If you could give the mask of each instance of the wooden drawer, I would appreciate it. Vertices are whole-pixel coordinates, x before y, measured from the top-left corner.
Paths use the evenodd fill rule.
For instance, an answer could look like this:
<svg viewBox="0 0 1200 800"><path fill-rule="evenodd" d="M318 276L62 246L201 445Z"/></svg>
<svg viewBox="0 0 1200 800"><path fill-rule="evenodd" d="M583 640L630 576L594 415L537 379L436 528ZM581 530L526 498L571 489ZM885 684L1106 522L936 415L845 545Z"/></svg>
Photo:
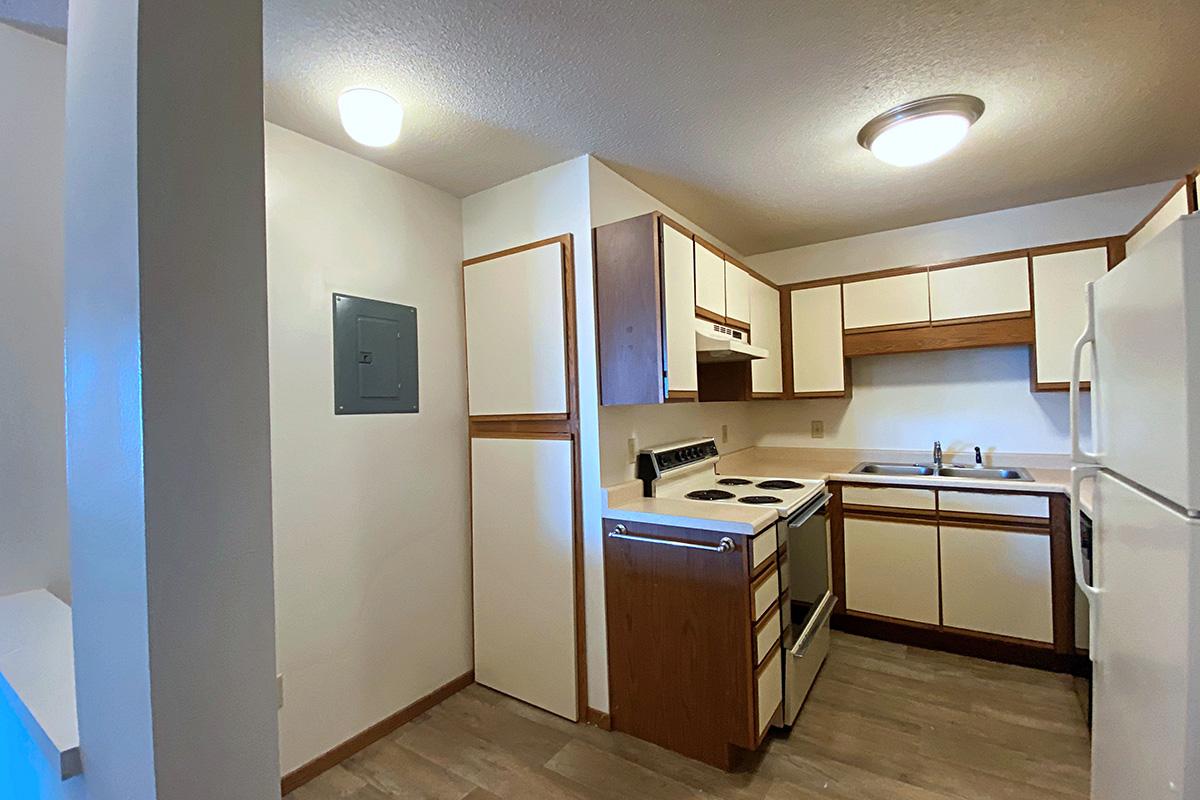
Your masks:
<svg viewBox="0 0 1200 800"><path fill-rule="evenodd" d="M1043 532L1022 532L942 525L940 532L943 612L945 626L1045 642L1053 642L1053 610L1050 559L1050 537Z"/></svg>
<svg viewBox="0 0 1200 800"><path fill-rule="evenodd" d="M854 505L916 509L933 511L936 507L934 490L929 489L915 488L844 486L842 490L842 501L844 505Z"/></svg>
<svg viewBox="0 0 1200 800"><path fill-rule="evenodd" d="M778 543L776 528L772 525L755 536L752 541L750 549L751 559L751 572L755 573L761 565L767 561L776 551Z"/></svg>
<svg viewBox="0 0 1200 800"><path fill-rule="evenodd" d="M753 600L753 619L757 620L761 619L771 606L779 597L780 592L779 587L778 568L776 567L768 570L761 576L753 582L751 588Z"/></svg>
<svg viewBox="0 0 1200 800"><path fill-rule="evenodd" d="M939 490L939 507L942 512L959 512L1045 518L1049 516L1049 499L1043 496Z"/></svg>
<svg viewBox="0 0 1200 800"><path fill-rule="evenodd" d="M770 654L772 650L776 650L781 636L780 618L781 612L778 608L757 626L755 632L755 666L760 665Z"/></svg>
<svg viewBox="0 0 1200 800"><path fill-rule="evenodd" d="M770 725L772 720L782 703L783 682L782 677L782 659L780 650L777 648L765 664L761 667L756 679L757 713L757 734L760 739Z"/></svg>
<svg viewBox="0 0 1200 800"><path fill-rule="evenodd" d="M844 523L846 609L932 624L939 624L938 527L932 522L925 524L896 520L867 519L847 517Z"/></svg>

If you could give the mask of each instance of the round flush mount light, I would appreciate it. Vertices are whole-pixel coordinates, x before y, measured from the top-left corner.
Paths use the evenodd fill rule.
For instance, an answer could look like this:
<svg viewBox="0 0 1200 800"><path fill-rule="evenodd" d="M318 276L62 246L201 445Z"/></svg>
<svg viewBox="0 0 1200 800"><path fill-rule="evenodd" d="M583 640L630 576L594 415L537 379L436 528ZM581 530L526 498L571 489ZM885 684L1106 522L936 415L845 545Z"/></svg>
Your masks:
<svg viewBox="0 0 1200 800"><path fill-rule="evenodd" d="M973 123L979 119L985 108L983 101L974 96L962 94L949 94L925 98L902 104L880 114L863 126L858 135L858 143L883 161L896 166L914 166L932 161L947 153L960 143Z"/></svg>
<svg viewBox="0 0 1200 800"><path fill-rule="evenodd" d="M351 88L342 92L337 102L343 129L357 142L372 147L383 147L394 143L399 137L403 119L403 108L396 100L384 92L369 88Z"/></svg>

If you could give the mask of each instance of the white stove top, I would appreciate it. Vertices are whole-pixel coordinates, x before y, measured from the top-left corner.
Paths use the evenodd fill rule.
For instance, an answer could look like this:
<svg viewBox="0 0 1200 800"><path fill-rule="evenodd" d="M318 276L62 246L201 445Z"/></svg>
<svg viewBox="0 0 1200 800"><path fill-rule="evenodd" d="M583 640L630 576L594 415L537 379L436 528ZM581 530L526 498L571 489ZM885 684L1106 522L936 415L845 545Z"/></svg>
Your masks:
<svg viewBox="0 0 1200 800"><path fill-rule="evenodd" d="M822 480L802 480L787 478L754 477L716 474L715 463L699 465L682 475L661 478L654 485L654 496L659 498L682 499L701 504L731 504L774 509L781 517L790 516L825 489Z"/></svg>

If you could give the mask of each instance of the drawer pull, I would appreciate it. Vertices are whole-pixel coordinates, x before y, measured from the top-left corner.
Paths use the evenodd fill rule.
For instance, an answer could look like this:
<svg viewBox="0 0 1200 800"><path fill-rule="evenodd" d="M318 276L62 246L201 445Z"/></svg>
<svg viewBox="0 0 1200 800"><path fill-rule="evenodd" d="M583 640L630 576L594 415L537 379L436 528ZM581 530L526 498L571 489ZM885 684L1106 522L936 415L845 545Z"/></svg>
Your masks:
<svg viewBox="0 0 1200 800"><path fill-rule="evenodd" d="M637 542L662 545L720 553L727 553L735 550L735 541L730 537L724 537L715 545L670 540L652 537L629 534L624 525L618 525L606 535L610 538L619 539Z"/></svg>

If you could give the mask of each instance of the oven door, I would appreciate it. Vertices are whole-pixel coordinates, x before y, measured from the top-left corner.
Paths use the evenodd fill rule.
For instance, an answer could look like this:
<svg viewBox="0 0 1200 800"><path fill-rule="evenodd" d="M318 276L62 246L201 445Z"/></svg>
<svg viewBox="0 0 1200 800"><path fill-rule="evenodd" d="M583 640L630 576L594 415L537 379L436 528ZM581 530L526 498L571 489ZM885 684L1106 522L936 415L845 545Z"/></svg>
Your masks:
<svg viewBox="0 0 1200 800"><path fill-rule="evenodd" d="M829 535L826 511L829 495L824 493L779 526L787 531L788 574L786 578L789 602L785 604L782 637L785 663L784 676L784 725L792 725L828 651L829 641L829 619L835 604L835 598L831 592L831 567L829 555Z"/></svg>

